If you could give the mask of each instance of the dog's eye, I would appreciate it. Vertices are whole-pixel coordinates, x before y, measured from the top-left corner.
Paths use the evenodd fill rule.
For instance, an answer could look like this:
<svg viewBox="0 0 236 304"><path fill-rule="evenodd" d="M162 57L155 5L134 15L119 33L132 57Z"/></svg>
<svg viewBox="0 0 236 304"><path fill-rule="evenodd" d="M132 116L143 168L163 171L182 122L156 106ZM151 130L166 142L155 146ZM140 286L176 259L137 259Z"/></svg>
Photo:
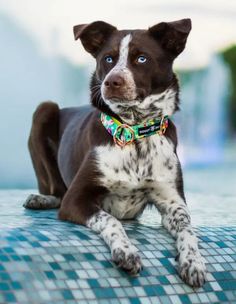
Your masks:
<svg viewBox="0 0 236 304"><path fill-rule="evenodd" d="M145 56L141 55L142 56L138 56L137 61L137 62L142 64L146 62L147 60L147 58Z"/></svg>
<svg viewBox="0 0 236 304"><path fill-rule="evenodd" d="M107 55L108 56L104 56L106 57L104 58L106 62L110 64L113 63L113 58L111 56Z"/></svg>

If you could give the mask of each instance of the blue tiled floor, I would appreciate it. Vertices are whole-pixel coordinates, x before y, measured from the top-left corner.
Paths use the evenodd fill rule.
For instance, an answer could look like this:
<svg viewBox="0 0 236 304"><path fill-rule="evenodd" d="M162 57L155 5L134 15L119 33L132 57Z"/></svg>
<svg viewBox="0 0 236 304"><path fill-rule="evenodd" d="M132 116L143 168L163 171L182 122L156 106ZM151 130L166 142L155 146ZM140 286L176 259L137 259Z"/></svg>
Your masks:
<svg viewBox="0 0 236 304"><path fill-rule="evenodd" d="M111 264L109 251L99 236L86 228L72 224L58 221L56 217L56 211L33 211L25 210L21 207L6 201L0 201L1 212L0 235L0 303L125 303L184 304L193 303L236 303L236 227L200 227L195 229L200 241L201 251L207 262L208 275L206 283L202 289L194 290L181 282L177 274L175 258L176 252L173 240L165 230L158 225L152 227L139 222L124 222L125 229L135 245L139 248L142 257L144 269L139 277L131 278Z"/></svg>

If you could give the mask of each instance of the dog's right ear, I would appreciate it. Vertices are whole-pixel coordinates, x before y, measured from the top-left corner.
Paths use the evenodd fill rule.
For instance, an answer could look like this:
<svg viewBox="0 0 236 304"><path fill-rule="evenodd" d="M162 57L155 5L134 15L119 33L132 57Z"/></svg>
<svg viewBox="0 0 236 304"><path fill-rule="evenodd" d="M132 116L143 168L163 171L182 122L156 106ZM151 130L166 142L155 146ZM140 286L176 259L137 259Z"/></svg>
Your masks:
<svg viewBox="0 0 236 304"><path fill-rule="evenodd" d="M108 39L113 32L117 30L116 27L113 26L105 22L101 21L97 21L89 24L83 24L74 26L73 28L75 40L80 39L86 51L90 52L95 58L96 56L106 40Z"/></svg>

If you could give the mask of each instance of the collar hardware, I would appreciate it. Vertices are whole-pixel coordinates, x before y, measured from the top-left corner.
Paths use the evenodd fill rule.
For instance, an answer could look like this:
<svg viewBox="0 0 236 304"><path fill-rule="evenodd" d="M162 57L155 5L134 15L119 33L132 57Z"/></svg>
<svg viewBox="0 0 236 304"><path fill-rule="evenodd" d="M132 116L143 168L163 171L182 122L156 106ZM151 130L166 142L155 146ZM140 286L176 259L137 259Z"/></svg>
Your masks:
<svg viewBox="0 0 236 304"><path fill-rule="evenodd" d="M165 134L166 130L168 126L168 117L166 121L165 119L165 116L162 116L160 124L160 128L158 132L159 135L161 135Z"/></svg>
<svg viewBox="0 0 236 304"><path fill-rule="evenodd" d="M126 145L130 144L134 141L135 137L134 130L129 125L125 124L120 124L122 125L118 125L117 129L115 131L113 137L114 142L118 145L122 147L124 147ZM127 138L123 135L122 134L125 129L126 129L131 132L129 138Z"/></svg>

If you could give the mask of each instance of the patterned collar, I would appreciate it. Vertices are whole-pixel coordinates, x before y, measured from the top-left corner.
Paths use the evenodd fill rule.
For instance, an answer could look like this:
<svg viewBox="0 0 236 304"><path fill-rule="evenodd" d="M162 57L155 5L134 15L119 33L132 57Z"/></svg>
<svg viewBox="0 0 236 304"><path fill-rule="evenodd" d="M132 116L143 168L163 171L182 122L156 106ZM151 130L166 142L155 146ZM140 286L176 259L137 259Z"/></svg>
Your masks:
<svg viewBox="0 0 236 304"><path fill-rule="evenodd" d="M128 144L130 144L135 140L157 134L163 135L168 127L168 116L163 116L159 118L155 119L148 120L148 121L142 124L132 126L122 123L116 119L104 113L101 113L101 121L103 125L110 135L112 135L115 143L120 146L123 147Z"/></svg>

